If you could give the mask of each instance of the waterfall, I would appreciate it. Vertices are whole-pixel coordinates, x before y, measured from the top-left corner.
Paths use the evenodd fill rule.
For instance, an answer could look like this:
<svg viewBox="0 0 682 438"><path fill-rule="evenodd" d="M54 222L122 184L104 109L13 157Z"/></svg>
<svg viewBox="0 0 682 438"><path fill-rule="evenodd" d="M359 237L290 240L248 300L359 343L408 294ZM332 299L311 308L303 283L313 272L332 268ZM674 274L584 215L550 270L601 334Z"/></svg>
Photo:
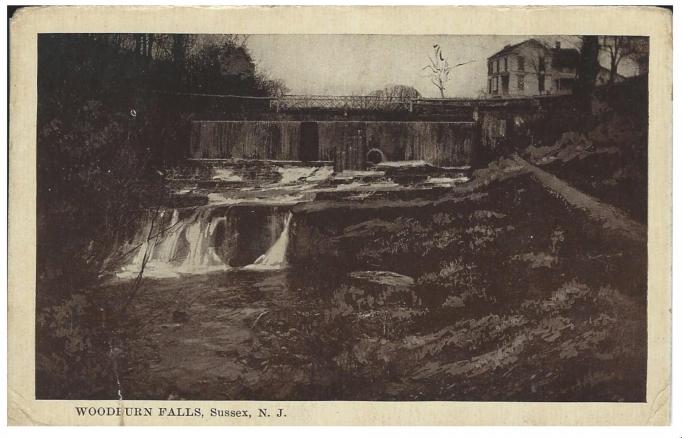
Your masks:
<svg viewBox="0 0 682 438"><path fill-rule="evenodd" d="M225 217L214 217L209 221L207 221L204 214L199 214L192 223L186 227L185 235L186 239L189 243L189 254L185 259L181 267L183 272L199 272L216 268L227 268L215 251L215 243L213 238L213 234L219 223L225 223Z"/></svg>
<svg viewBox="0 0 682 438"><path fill-rule="evenodd" d="M162 229L151 231L153 237L148 240L145 234L137 252L129 264L124 266L116 275L120 278L134 278L138 276L147 254L147 261L144 267L143 275L156 278L177 277L179 273L195 273L228 268L216 253L213 235L218 225L226 221L226 217L214 217L208 220L211 210L203 209L196 212L189 218L185 220L180 220L180 212L175 208L171 218L170 223L157 225ZM177 260L185 254L180 250L185 248L186 254L185 259ZM152 223L148 222L145 226L148 230ZM155 231L159 234L154 236Z"/></svg>
<svg viewBox="0 0 682 438"><path fill-rule="evenodd" d="M279 269L286 267L286 257L292 213L288 211L284 217L279 207L260 209L265 216L254 220L252 207L235 206L209 206L198 209L190 214L183 214L177 209L173 210L172 215L163 211L155 218L150 216L140 227L136 237L137 247L116 275L120 278L127 279L137 278L144 265L143 276L157 278L177 277L181 274L200 274L231 269L230 265L243 265L269 246L266 252L244 269L262 270Z"/></svg>
<svg viewBox="0 0 682 438"><path fill-rule="evenodd" d="M177 247L178 240L181 235L179 231L183 228L179 218L179 210L174 209L169 227L164 233L165 237L159 246L158 252L156 255L156 259L166 262L170 262L173 260Z"/></svg>
<svg viewBox="0 0 682 438"><path fill-rule="evenodd" d="M285 220L284 227L280 235L274 244L270 247L266 253L260 256L250 265L243 268L245 269L261 270L280 269L286 267L286 255L289 239L289 231L290 223L293 215L290 211Z"/></svg>
<svg viewBox="0 0 682 438"><path fill-rule="evenodd" d="M148 261L152 259L151 255L153 254L155 247L155 239L148 240L144 240L137 253L131 265L137 266L140 270L143 264L145 257L149 252Z"/></svg>
<svg viewBox="0 0 682 438"><path fill-rule="evenodd" d="M178 275L171 270L167 269L167 263L174 254L180 234L181 227L178 227L180 221L179 216L179 212L176 208L173 213L169 224L165 224L163 220L165 215L163 210L159 216L159 223L154 227L154 218L148 218L140 236L141 240L137 252L131 262L127 265L122 267L121 271L116 274L120 278L133 278L137 277L144 266L144 270L143 275L147 276L162 277L174 277Z"/></svg>

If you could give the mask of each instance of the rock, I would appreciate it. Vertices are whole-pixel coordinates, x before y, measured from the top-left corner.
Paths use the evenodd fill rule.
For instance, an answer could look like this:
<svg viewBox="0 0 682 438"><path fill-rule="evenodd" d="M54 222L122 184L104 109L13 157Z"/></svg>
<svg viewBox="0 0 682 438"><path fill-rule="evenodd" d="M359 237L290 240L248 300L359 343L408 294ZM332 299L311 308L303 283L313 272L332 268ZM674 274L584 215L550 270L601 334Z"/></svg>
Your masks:
<svg viewBox="0 0 682 438"><path fill-rule="evenodd" d="M410 287L414 285L414 279L411 277L389 271L356 271L349 274L350 277L355 279L364 280L372 283L396 287Z"/></svg>
<svg viewBox="0 0 682 438"><path fill-rule="evenodd" d="M442 306L444 307L451 308L461 308L465 306L465 304L462 298L458 296L452 295L446 299Z"/></svg>

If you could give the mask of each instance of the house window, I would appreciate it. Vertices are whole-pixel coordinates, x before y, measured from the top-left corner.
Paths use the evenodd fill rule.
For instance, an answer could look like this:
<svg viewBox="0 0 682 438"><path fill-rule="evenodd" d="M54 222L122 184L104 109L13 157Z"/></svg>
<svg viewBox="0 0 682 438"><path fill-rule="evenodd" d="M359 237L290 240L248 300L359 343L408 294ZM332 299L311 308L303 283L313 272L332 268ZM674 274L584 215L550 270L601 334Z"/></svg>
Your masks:
<svg viewBox="0 0 682 438"><path fill-rule="evenodd" d="M507 72L508 70L508 60L506 56L504 59L504 71Z"/></svg>
<svg viewBox="0 0 682 438"><path fill-rule="evenodd" d="M517 86L519 91L523 91L525 87L525 80L524 75L517 75Z"/></svg>
<svg viewBox="0 0 682 438"><path fill-rule="evenodd" d="M544 74L540 74L539 76L538 74L538 90L541 94L542 93L545 91L545 76Z"/></svg>
<svg viewBox="0 0 682 438"><path fill-rule="evenodd" d="M496 61L496 73L499 73L500 69L500 63L498 58Z"/></svg>
<svg viewBox="0 0 682 438"><path fill-rule="evenodd" d="M495 79L494 87L494 91L497 95L499 88L499 76L496 76Z"/></svg>
<svg viewBox="0 0 682 438"><path fill-rule="evenodd" d="M520 71L524 71L525 69L525 60L523 56L518 56L518 70Z"/></svg>
<svg viewBox="0 0 682 438"><path fill-rule="evenodd" d="M492 74L493 70L492 65L492 61L489 61L488 64L488 73L489 75Z"/></svg>
<svg viewBox="0 0 682 438"><path fill-rule="evenodd" d="M492 78L488 80L488 93L491 94L492 94Z"/></svg>
<svg viewBox="0 0 682 438"><path fill-rule="evenodd" d="M545 58L542 56L541 55L538 59L538 71L540 72L544 72L545 70Z"/></svg>

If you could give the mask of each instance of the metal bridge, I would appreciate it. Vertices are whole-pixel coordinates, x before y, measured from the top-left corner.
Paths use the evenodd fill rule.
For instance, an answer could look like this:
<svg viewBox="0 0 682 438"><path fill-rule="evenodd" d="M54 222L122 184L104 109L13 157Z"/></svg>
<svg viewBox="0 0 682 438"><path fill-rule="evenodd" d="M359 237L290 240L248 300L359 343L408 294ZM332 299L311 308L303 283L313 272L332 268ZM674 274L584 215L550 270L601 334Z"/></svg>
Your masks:
<svg viewBox="0 0 682 438"><path fill-rule="evenodd" d="M548 95L526 96L512 96L469 98L429 98L391 97L363 95L286 95L275 97L193 93L172 93L160 91L150 91L154 94L171 95L178 97L193 98L205 98L213 101L220 106L220 101L224 104L235 104L239 106L256 107L276 112L303 112L308 110L333 112L342 111L381 112L414 112L454 108L471 110L481 108L508 107L540 107L545 101L570 98L572 96Z"/></svg>
<svg viewBox="0 0 682 438"><path fill-rule="evenodd" d="M297 111L313 109L326 110L350 110L373 111L405 111L414 112L415 108L442 107L449 107L472 108L482 106L507 106L515 104L522 104L539 105L542 100L555 99L562 96L550 95L526 96L512 96L489 98L420 98L398 97L362 96L295 95L285 95L283 96L270 98L270 107L277 112L284 111Z"/></svg>
<svg viewBox="0 0 682 438"><path fill-rule="evenodd" d="M402 111L412 111L416 99L399 97L361 96L337 96L315 95L285 95L285 96L273 98L270 102L270 106L278 112L282 111L314 109L337 110Z"/></svg>

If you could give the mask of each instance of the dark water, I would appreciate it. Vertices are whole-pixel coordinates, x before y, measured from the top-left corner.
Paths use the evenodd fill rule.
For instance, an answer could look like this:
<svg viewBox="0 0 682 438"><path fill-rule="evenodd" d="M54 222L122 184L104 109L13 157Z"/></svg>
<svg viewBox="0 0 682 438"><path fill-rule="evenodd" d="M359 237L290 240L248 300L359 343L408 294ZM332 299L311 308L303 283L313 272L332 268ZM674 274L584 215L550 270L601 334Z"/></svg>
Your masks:
<svg viewBox="0 0 682 438"><path fill-rule="evenodd" d="M124 378L128 398L169 397L221 399L226 398L292 398L297 399L354 398L370 389L358 387L352 372L357 364L343 363L359 334L395 339L399 320L416 317L422 313L412 292L407 287L387 287L349 278L341 273L314 275L302 270L253 272L240 270L185 276L179 279L147 279L138 302L131 311L136 335L144 335L134 341L129 357L131 373ZM128 281L116 286L117 291L125 291ZM371 391L382 391L382 385L376 385Z"/></svg>

